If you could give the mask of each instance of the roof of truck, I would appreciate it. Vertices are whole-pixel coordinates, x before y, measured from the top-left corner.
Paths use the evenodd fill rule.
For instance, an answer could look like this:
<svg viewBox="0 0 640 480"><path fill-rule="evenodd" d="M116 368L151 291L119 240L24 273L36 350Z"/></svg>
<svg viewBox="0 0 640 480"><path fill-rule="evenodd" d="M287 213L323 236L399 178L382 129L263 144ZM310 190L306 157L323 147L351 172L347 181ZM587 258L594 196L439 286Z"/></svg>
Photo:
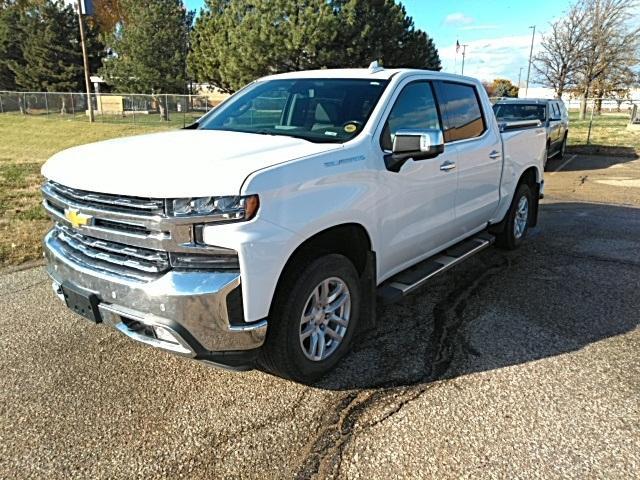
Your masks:
<svg viewBox="0 0 640 480"><path fill-rule="evenodd" d="M377 68L365 68L331 69L309 70L277 74L261 78L260 80L273 79L319 78L352 79L388 80L396 74L409 73L416 73L436 76L442 78L456 80L478 81L470 77L436 71L417 69L395 68L386 69L379 67Z"/></svg>

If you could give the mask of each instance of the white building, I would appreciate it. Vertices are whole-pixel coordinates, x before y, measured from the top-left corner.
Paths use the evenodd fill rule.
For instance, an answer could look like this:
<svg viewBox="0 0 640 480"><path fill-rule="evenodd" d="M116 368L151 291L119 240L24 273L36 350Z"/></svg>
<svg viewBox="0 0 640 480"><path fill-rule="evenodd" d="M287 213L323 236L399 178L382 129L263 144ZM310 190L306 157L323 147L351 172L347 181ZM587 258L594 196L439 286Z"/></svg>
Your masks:
<svg viewBox="0 0 640 480"><path fill-rule="evenodd" d="M620 104L614 99L604 99L602 103L602 107L604 111L618 111L618 107L622 111L628 111L631 107L632 104L640 104L640 88L631 89L630 101L625 101ZM544 87L531 87L530 86L525 96L525 90L527 89L520 87L518 97L521 98L546 98L548 99L555 98L555 93L553 89ZM580 104L580 97L566 93L561 97L568 109L578 109ZM590 108L592 104L592 99L588 103L588 107Z"/></svg>

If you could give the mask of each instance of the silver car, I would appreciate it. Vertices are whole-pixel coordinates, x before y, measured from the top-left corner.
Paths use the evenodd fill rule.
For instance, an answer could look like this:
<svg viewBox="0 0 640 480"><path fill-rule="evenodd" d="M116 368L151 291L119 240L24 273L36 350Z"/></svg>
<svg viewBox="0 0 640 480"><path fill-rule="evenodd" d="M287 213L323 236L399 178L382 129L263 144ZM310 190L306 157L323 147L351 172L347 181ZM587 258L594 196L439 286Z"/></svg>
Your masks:
<svg viewBox="0 0 640 480"><path fill-rule="evenodd" d="M540 120L545 127L547 132L547 159L554 157L561 158L564 156L565 152L569 127L569 119L568 112L562 100L558 99L501 99L496 102L493 107L494 112L499 122L526 120Z"/></svg>

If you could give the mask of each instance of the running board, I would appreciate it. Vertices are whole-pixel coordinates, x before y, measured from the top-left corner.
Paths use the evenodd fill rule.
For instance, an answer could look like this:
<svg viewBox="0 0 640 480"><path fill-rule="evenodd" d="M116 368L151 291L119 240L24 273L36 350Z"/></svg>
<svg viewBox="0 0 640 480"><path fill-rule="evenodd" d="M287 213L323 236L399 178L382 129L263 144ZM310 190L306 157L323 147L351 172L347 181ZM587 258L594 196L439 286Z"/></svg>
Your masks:
<svg viewBox="0 0 640 480"><path fill-rule="evenodd" d="M383 283L378 289L378 295L385 304L395 303L405 296L417 289L433 277L448 270L473 255L488 247L495 241L495 237L485 231L473 237L463 241L395 275Z"/></svg>

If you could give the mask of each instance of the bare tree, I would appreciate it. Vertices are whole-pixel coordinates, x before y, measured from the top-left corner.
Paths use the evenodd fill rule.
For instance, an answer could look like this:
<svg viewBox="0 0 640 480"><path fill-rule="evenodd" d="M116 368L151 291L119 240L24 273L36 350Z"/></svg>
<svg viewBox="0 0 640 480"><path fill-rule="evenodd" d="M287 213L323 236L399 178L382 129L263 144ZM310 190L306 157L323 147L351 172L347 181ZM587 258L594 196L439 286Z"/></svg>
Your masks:
<svg viewBox="0 0 640 480"><path fill-rule="evenodd" d="M587 51L578 68L577 81L581 96L580 118L585 119L587 98L591 95L604 93L596 87L606 84L606 76L617 69L636 66L639 62L640 34L640 27L634 17L634 10L638 4L638 0L582 0L581 4L587 14L587 34L585 38Z"/></svg>
<svg viewBox="0 0 640 480"><path fill-rule="evenodd" d="M556 97L560 98L568 87L575 86L576 76L578 68L586 54L587 45L585 40L587 21L587 12L582 1L571 6L565 17L552 23L550 31L543 36L541 44L541 51L534 59L534 66L538 78L541 83L554 89Z"/></svg>
<svg viewBox="0 0 640 480"><path fill-rule="evenodd" d="M608 71L600 78L595 82L594 92L597 98L595 108L597 113L601 114L602 98L607 97L613 98L616 102L618 107L616 111L620 111L621 104L626 101L631 99L631 89L639 85L640 77L637 71L627 65L618 65Z"/></svg>

